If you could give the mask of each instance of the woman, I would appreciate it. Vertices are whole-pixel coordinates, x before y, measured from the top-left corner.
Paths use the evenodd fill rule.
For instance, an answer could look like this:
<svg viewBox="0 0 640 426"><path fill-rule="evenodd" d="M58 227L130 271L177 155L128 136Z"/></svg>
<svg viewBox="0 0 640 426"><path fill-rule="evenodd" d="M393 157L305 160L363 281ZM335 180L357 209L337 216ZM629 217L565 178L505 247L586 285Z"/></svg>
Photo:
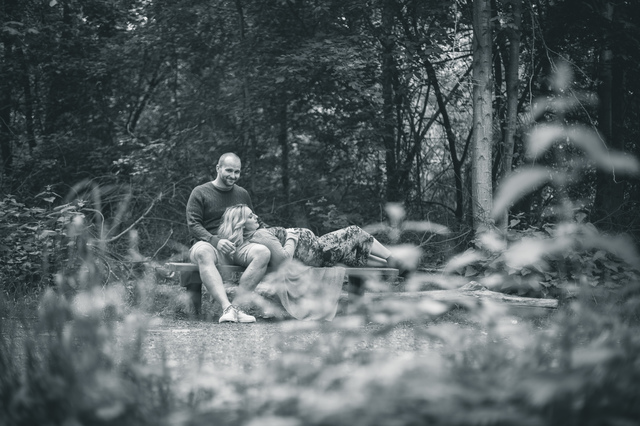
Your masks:
<svg viewBox="0 0 640 426"><path fill-rule="evenodd" d="M226 209L217 236L231 241L237 249L248 243L258 243L267 247L271 253L270 266L276 271L266 276L256 292L267 298L277 297L287 314L299 320L332 320L336 314L344 279L344 269L330 267L339 264L353 267L372 266L395 266L390 251L369 234L355 225L317 237L307 228L292 228L286 229L281 227L261 228L256 215L245 205L237 205ZM265 299L260 303L265 317L281 316L271 303Z"/></svg>
<svg viewBox="0 0 640 426"><path fill-rule="evenodd" d="M339 264L351 267L361 267L365 266L380 267L395 267L397 263L391 256L391 252L372 236L357 226L351 226L317 237L311 230L304 228L284 228L280 227L260 228L257 217L247 205L237 205L227 208L224 214L218 232L219 237L227 239L233 242L237 248L248 242L261 244L269 248L271 255L269 266L275 269L290 259L295 259L308 266L321 267L329 267Z"/></svg>

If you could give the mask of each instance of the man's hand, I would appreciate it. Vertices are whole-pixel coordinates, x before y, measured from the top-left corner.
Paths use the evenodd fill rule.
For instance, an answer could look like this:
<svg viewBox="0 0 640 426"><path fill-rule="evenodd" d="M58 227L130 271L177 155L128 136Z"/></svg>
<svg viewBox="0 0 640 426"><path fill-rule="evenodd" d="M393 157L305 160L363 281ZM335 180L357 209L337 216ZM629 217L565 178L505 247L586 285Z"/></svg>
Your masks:
<svg viewBox="0 0 640 426"><path fill-rule="evenodd" d="M222 253L226 255L232 255L235 251L235 244L229 240L227 239L220 239L217 245L217 249Z"/></svg>

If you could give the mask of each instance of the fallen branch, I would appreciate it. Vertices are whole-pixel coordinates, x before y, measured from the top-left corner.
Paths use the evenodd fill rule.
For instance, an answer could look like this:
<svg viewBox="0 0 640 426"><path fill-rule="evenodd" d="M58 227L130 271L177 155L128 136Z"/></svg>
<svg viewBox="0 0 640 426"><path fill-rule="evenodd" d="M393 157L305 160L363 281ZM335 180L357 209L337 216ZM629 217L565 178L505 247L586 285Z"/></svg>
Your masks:
<svg viewBox="0 0 640 426"><path fill-rule="evenodd" d="M432 300L462 305L467 306L477 300L488 300L506 304L514 308L530 308L540 310L552 310L558 308L558 300L554 299L548 299L524 297L506 294L489 290L474 280L457 289L449 290L438 290L407 292L395 292L391 293L387 292L375 293L371 292L363 294L362 299L365 303L370 302L375 302L383 299L387 300L391 298L398 300L414 300L422 298L428 298Z"/></svg>

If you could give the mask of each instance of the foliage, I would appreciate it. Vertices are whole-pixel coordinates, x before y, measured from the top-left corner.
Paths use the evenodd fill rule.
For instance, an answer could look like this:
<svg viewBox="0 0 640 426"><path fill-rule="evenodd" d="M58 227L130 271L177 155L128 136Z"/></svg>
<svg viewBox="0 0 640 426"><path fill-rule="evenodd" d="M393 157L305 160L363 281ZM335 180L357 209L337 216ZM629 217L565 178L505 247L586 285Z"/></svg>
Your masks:
<svg viewBox="0 0 640 426"><path fill-rule="evenodd" d="M530 2L523 20L523 100L537 97L526 123L547 122L525 131L532 143L519 145L515 155L521 165L533 163L505 182L495 201L497 212L521 201L509 234L490 232L478 236L475 249L452 260L448 268L496 289L563 298L559 311L540 322L515 316L500 306L470 301L453 304L414 300L364 305L330 324L282 323L280 356L262 369L235 375L204 371L189 383L181 371L146 363L141 352L147 320L137 310L181 312L184 297L152 290L159 278L141 264L181 255L186 239L184 208L191 187L210 178L217 155L233 149L244 159L245 186L254 194L258 213L283 225L307 223L318 231L348 223L378 223L390 242L400 243L405 230L420 241L426 233L445 232L424 217L460 228L456 193L464 172L471 81L464 74L469 61L471 17L463 2L427 1L184 1L171 3L136 1L5 1L0 11L0 146L2 150L2 188L6 194L0 202L2 296L17 300L25 292L41 296L38 326L25 332L0 319L0 419L9 424L430 424L634 424L638 418L640 292L635 247L624 238L603 233L581 216L595 203L596 172L638 171L637 163L624 154L602 149L602 141L583 123L596 124L594 98L577 92L569 82L591 90L603 75L592 66L594 54L613 45L625 114L615 115L628 151L637 153L638 103L631 98L637 86L637 3L597 1L591 5L615 6L626 12L604 21L602 10L571 0ZM413 333L415 348L402 354L376 351L377 340L405 327ZM406 288L458 284L456 275L414 274ZM581 66L582 73L546 78L557 53ZM628 180L620 208L636 221L638 181ZM405 200L407 215L396 206L382 209L389 196ZM446 321L461 310L468 327ZM444 207L436 219L428 216L431 205ZM437 106L435 87L448 92ZM569 11L589 19L566 19ZM69 198L56 196L70 187ZM496 83L497 104L503 88Z"/></svg>
<svg viewBox="0 0 640 426"><path fill-rule="evenodd" d="M158 424L194 426L206 424L238 425L243 424L327 425L414 424L470 425L481 423L509 425L633 424L640 414L638 401L640 377L637 354L640 349L640 277L628 271L617 276L604 276L614 263L613 253L620 241L598 233L592 226L565 219L545 231L529 230L509 245L495 233L487 233L477 241L486 252L497 256L487 270L507 281L513 269L522 274L529 265L549 264L548 272L563 262L568 273L586 273L585 265L605 279L599 286L568 275L557 281L558 287L574 296L555 312L537 319L492 302L470 299L447 303L426 299L386 300L375 303L361 303L330 323L284 321L276 338L279 355L262 367L235 372L218 370L175 371L164 361L158 365L145 362L142 350L148 318L130 304L129 289L122 285L101 286L103 270L93 252L83 254L84 267L61 278L59 289L78 284L78 293L66 296L49 289L41 300L38 325L25 335L6 327L0 330L0 414L7 424ZM403 230L419 230L444 233L446 229L434 223L408 221L400 205L388 205L389 223L371 225L397 242ZM430 282L448 286L456 280L452 275L415 274L406 285L415 289ZM381 339L395 339L398 332L410 333L413 347L385 351L377 349ZM143 309L151 308L147 286L155 283L149 270L135 287ZM583 248L599 247L589 262ZM73 220L67 224L67 235L75 228ZM623 258L634 254L624 250L617 253Z"/></svg>
<svg viewBox="0 0 640 426"><path fill-rule="evenodd" d="M403 202L412 218L439 221L455 231L465 229L469 208L467 176L470 98L471 10L468 3L439 0L394 2L385 0L340 2L334 0L286 2L278 1L183 0L166 6L139 0L106 1L102 0L42 2L29 0L8 2L0 11L0 93L2 164L0 190L26 201L50 186L61 195L86 178L98 184L132 188L131 219L138 218L159 192L173 194L156 205L163 215L139 224L143 252L153 253L172 231L172 243L185 245L184 204L192 187L212 177L214 160L224 151L237 151L245 161L242 185L250 190L262 216L272 215L288 225L310 225L322 234L322 222L333 225L344 221L361 225L380 221L385 203L393 198ZM523 5L520 102L522 112L529 99L555 96L546 77L560 55L578 66L581 72L572 77L578 88L593 90L600 80L598 67L592 66L594 55L606 40L613 40L622 75L624 114L616 114L625 150L636 153L638 107L628 94L637 92L637 5L633 2L615 2L614 25L607 23L601 9L614 2L597 1L588 7L576 7L576 0L544 1ZM504 112L504 32L512 28L507 3L495 2L496 81L494 123L497 127ZM637 181L628 180L620 208L622 227L635 227ZM575 96L580 105L566 117L598 125L595 97ZM341 220L317 221L307 203L323 197L340 211ZM530 203L522 203L523 221L534 224L547 197L542 196ZM573 188L591 208L596 184L593 174ZM503 138L497 131L493 151L499 152ZM522 143L513 154L520 162L525 157ZM576 9L583 20L564 19ZM545 158L556 169L563 165Z"/></svg>
<svg viewBox="0 0 640 426"><path fill-rule="evenodd" d="M576 290L569 283L581 286L616 288L620 287L619 282L633 281L636 277L638 256L634 244L628 238L619 236L614 237L601 233L590 223L563 223L556 225L549 224L539 229L531 227L521 231L510 231L506 241L496 232L487 232L478 237L475 242L476 246L453 258L446 266L446 270L477 281L488 288L502 292L534 297L573 298ZM518 220L514 220L511 225L516 225Z"/></svg>
<svg viewBox="0 0 640 426"><path fill-rule="evenodd" d="M79 213L77 205L69 205L53 208L53 203L59 197L49 190L39 194L36 198L43 207L29 207L19 202L11 195L5 197L0 203L0 228L3 236L0 247L3 254L0 264L0 279L3 283L2 293L12 298L37 295L52 284L53 274L66 264L72 263L70 251L74 249L73 237L68 234L68 226Z"/></svg>
<svg viewBox="0 0 640 426"><path fill-rule="evenodd" d="M128 309L125 287L112 286L105 290L97 285L92 288L87 288L74 297L68 298L49 288L40 300L37 327L24 329L4 318L0 318L0 365L2 369L0 376L0 417L5 425L53 424L86 424L125 425L156 424L173 404L169 378L166 371L145 365L142 353L142 344L148 320L135 310Z"/></svg>
<svg viewBox="0 0 640 426"><path fill-rule="evenodd" d="M589 220L582 202L571 198L572 190L583 177L595 168L605 173L619 176L640 174L640 162L634 157L603 145L597 132L593 129L577 123L566 122L566 117L579 102L575 95L568 95L573 80L571 70L566 63L559 63L559 70L551 81L557 93L553 97L538 100L529 117L532 126L528 130L526 157L532 164L526 165L508 176L498 189L494 203L494 218L528 194L548 186L547 218L556 220L539 227L519 224L523 214L515 215L510 224L511 230L504 239L497 230L481 233L475 242L476 246L452 260L447 267L449 271L456 271L467 277L477 277L489 287L524 295L566 297L567 283L595 286L601 285L615 286L614 281L632 279L640 261L640 257L634 244L628 238L602 233ZM559 163L554 166L538 163L550 151ZM536 119L546 113L546 123L535 124Z"/></svg>

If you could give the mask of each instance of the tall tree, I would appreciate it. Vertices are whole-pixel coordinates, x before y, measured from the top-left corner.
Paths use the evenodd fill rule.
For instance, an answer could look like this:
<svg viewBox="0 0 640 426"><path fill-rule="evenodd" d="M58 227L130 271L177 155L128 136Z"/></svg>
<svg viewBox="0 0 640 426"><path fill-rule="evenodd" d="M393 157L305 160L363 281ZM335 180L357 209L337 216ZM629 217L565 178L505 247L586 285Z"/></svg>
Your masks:
<svg viewBox="0 0 640 426"><path fill-rule="evenodd" d="M399 178L397 166L397 152L394 109L395 105L394 98L394 80L396 78L396 70L394 58L394 50L395 44L393 30L394 32L394 10L390 0L383 0L381 10L382 33L380 39L382 51L381 77L382 97L383 106L382 115L383 124L382 131L382 137L385 150L385 161L387 172L387 201L401 201L401 189L399 186Z"/></svg>
<svg viewBox="0 0 640 426"><path fill-rule="evenodd" d="M615 27L621 23L619 12L615 1L603 1L596 2L596 12L600 12L602 25L600 26L602 33L600 40L599 68L600 84L598 91L599 96L598 129L604 140L603 141L609 149L624 150L624 142L622 138L622 121L624 116L623 109L624 101L622 83L623 71L616 46ZM625 179L616 175L616 169L610 172L599 171L597 175L594 205L595 218L605 227L616 227L624 199Z"/></svg>
<svg viewBox="0 0 640 426"><path fill-rule="evenodd" d="M506 90L506 120L503 141L503 148L501 161L502 165L501 177L503 178L511 172L512 167L516 133L519 98L518 88L519 84L520 48L521 17L522 13L522 0L508 0L506 3L508 20L506 26L506 30L508 42L508 50L505 74ZM498 225L505 229L508 224L508 209L503 213L503 217L498 220Z"/></svg>
<svg viewBox="0 0 640 426"><path fill-rule="evenodd" d="M13 100L12 87L15 81L14 76L16 73L14 61L14 47L16 36L20 32L10 24L16 24L18 20L16 15L18 3L18 0L6 0L0 6L0 47L0 124L0 149L2 169L1 172L9 176L13 171L13 163L14 155L13 151L14 139L14 133L11 127L13 108L14 104Z"/></svg>
<svg viewBox="0 0 640 426"><path fill-rule="evenodd" d="M492 205L492 185L491 170L493 129L492 87L493 89L491 68L492 62L492 47L491 10L489 0L473 0L473 117L472 166L472 201L473 229L478 231L489 226L490 216Z"/></svg>

